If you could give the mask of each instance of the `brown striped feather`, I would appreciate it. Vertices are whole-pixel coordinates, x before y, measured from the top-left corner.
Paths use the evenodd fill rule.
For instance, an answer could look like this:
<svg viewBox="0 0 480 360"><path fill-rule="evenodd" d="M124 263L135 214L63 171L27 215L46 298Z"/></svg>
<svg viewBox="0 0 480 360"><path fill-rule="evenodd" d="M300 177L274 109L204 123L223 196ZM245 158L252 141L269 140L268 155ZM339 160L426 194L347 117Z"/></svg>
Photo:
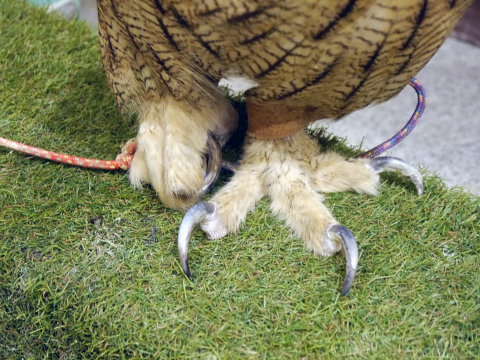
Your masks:
<svg viewBox="0 0 480 360"><path fill-rule="evenodd" d="M472 0L428 0L280 0L98 0L100 41L107 78L121 106L130 110L147 98L154 98L168 93L195 106L204 106L216 91L216 84L220 78L233 72L256 80L260 86L248 91L247 98L251 109L265 106L266 112L271 104L291 109L306 123L321 118L337 118L375 102L382 102L397 94L434 54ZM258 129L270 122L292 121L286 118L267 119L269 114L260 111L258 116L250 114Z"/></svg>

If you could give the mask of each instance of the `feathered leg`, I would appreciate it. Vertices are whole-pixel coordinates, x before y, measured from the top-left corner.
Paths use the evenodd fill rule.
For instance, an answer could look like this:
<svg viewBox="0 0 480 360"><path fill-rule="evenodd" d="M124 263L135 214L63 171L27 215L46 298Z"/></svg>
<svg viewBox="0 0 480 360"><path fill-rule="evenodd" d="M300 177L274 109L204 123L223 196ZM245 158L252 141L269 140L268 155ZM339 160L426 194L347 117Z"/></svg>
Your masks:
<svg viewBox="0 0 480 360"><path fill-rule="evenodd" d="M129 177L132 184L137 187L144 183L150 183L156 191L163 203L171 208L186 208L196 202L202 194L206 173L204 166L208 138L210 134L218 139L222 146L225 143L236 125L237 117L236 113L226 99L220 99L215 108L199 110L193 109L186 104L176 101L171 97L166 96L154 102L147 102L143 104L139 113L140 124L137 139L137 150L131 165Z"/></svg>
<svg viewBox="0 0 480 360"><path fill-rule="evenodd" d="M370 165L371 160L367 159L359 159L347 160L337 153L329 152L314 156L311 160L311 174L312 186L318 191L326 193L353 190L359 193L374 195L378 194L379 176Z"/></svg>
<svg viewBox="0 0 480 360"><path fill-rule="evenodd" d="M396 171L410 178L416 187L419 195L423 193L423 186L422 177L417 169L400 159L392 157L381 157L370 159L345 159L337 153L325 153L313 157L311 161L311 178L313 187L318 191L327 193L332 192L338 192L352 190L362 194L377 195L379 183L379 173L386 171Z"/></svg>
<svg viewBox="0 0 480 360"><path fill-rule="evenodd" d="M254 209L255 205L264 195L261 184L257 175L255 175L255 169L248 169L248 167L241 167L234 175L231 180L212 197L210 201L218 206L219 215L228 233L235 233L243 222L247 214Z"/></svg>
<svg viewBox="0 0 480 360"><path fill-rule="evenodd" d="M265 192L271 199L271 208L274 213L284 220L289 227L304 241L307 248L316 254L323 255L332 255L341 249L341 244L328 237L327 230L329 226L338 223L323 203L323 197L312 188L311 173L311 166L308 161L310 154L319 152L316 142L302 131L286 139L267 141L253 141L251 147L257 151L257 157L266 158L266 166L261 177Z"/></svg>
<svg viewBox="0 0 480 360"><path fill-rule="evenodd" d="M319 154L318 144L302 131L292 136L278 140L260 140L252 138L247 139L245 146L245 154L241 164L230 182L215 195L210 202L197 204L188 211L180 228L178 243L182 266L187 275L191 275L188 265L188 243L192 229L196 224L200 225L210 238L219 238L227 233L236 231L248 212L265 193L271 200L271 210L285 222L305 243L306 248L319 255L329 256L343 250L347 262L345 279L341 295L345 295L349 290L353 282L358 262L358 250L355 237L349 229L338 223L323 202L323 198L317 191L326 192L352 190L373 195L377 194L379 181L378 173L387 170L399 171L410 177L417 187L419 193L423 190L421 176L418 171L401 160L394 158L358 159L346 160L338 154L332 153Z"/></svg>
<svg viewBox="0 0 480 360"><path fill-rule="evenodd" d="M341 244L333 241L327 236L327 229L330 225L338 223L323 203L323 198L306 183L298 179L278 186L282 188L272 189L268 193L271 199L271 208L272 212L281 218L298 236L304 240L306 248L312 251L317 255L333 255L341 249Z"/></svg>

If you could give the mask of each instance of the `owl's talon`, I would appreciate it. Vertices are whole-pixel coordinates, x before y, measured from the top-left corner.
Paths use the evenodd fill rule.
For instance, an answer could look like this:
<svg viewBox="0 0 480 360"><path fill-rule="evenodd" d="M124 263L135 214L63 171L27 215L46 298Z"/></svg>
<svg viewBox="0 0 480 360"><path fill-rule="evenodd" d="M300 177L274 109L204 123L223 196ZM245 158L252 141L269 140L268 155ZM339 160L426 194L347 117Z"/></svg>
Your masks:
<svg viewBox="0 0 480 360"><path fill-rule="evenodd" d="M188 247L192 232L195 226L199 224L204 232L206 233L208 238L213 239L217 239L226 235L227 230L219 216L216 204L209 202L199 202L188 210L183 219L178 232L178 247L180 262L183 270L188 278L192 277L190 270L188 259Z"/></svg>
<svg viewBox="0 0 480 360"><path fill-rule="evenodd" d="M346 260L346 276L344 280L343 287L340 296L345 296L349 291L354 281L356 273L358 262L358 248L356 240L354 235L348 228L343 225L337 224L332 224L327 229L327 234L330 239L337 237L341 241L345 256Z"/></svg>
<svg viewBox="0 0 480 360"><path fill-rule="evenodd" d="M415 186L419 195L423 194L423 180L422 176L418 170L414 167L403 160L395 157L378 157L371 160L369 164L376 173L380 173L384 171L397 171L406 176L409 177Z"/></svg>
<svg viewBox="0 0 480 360"><path fill-rule="evenodd" d="M221 150L219 143L213 137L209 135L207 143L207 152L205 155L205 159L204 163L206 171L206 174L204 178L204 184L202 188L202 195L210 192L213 187L218 179L221 170L225 170L234 173L238 170L240 164L223 160Z"/></svg>
<svg viewBox="0 0 480 360"><path fill-rule="evenodd" d="M204 163L206 170L206 174L204 178L204 184L202 188L202 193L205 194L209 192L216 182L218 178L221 169L223 165L221 154L221 150L219 145L215 139L211 136L209 136L207 142L207 152Z"/></svg>

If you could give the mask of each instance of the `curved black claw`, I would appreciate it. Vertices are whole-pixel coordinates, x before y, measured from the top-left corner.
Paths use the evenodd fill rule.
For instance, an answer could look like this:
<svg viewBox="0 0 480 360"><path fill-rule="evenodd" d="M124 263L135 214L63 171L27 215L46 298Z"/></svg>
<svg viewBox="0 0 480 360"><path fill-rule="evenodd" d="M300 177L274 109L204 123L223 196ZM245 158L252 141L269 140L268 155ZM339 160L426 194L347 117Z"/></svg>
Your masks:
<svg viewBox="0 0 480 360"><path fill-rule="evenodd" d="M220 173L222 161L220 145L216 141L210 134L207 141L207 152L205 161L206 163L206 174L204 180L204 184L202 188L202 191L204 194L209 192L216 182Z"/></svg>
<svg viewBox="0 0 480 360"><path fill-rule="evenodd" d="M394 157L379 157L371 159L370 166L378 173L385 171L397 171L404 175L409 177L414 184L416 188L419 196L423 193L423 180L422 176L416 168L407 163L401 159Z"/></svg>
<svg viewBox="0 0 480 360"><path fill-rule="evenodd" d="M185 215L180 226L178 236L178 246L179 256L182 268L189 279L192 276L190 271L188 259L188 247L191 234L195 226L199 224L209 239L219 239L227 234L227 229L224 225L217 210L217 206L213 203L209 202L200 202L189 209Z"/></svg>
<svg viewBox="0 0 480 360"><path fill-rule="evenodd" d="M208 202L200 202L195 205L189 209L183 219L179 229L178 238L178 248L181 265L183 270L188 278L191 278L191 274L189 266L188 257L188 247L191 234L193 230L196 225L201 223L208 215L213 215L215 212L215 204Z"/></svg>
<svg viewBox="0 0 480 360"><path fill-rule="evenodd" d="M339 237L341 241L344 251L346 259L346 276L344 280L343 287L340 296L344 296L347 295L354 281L358 264L358 248L356 240L354 235L348 228L343 225L335 224L328 227L327 232L329 237Z"/></svg>
<svg viewBox="0 0 480 360"><path fill-rule="evenodd" d="M237 163L230 162L225 160L222 160L221 162L221 166L223 170L230 171L228 172L234 173L238 170L240 165Z"/></svg>

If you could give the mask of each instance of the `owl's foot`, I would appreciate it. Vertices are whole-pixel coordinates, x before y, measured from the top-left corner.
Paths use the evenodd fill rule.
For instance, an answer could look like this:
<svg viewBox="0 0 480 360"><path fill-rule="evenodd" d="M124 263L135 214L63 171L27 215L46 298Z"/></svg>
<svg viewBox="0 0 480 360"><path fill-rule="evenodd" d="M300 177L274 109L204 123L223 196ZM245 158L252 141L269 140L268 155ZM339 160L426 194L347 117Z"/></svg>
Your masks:
<svg viewBox="0 0 480 360"><path fill-rule="evenodd" d="M418 171L401 160L394 158L362 159L346 160L336 153L320 153L316 142L303 132L281 140L264 140L248 139L243 160L231 180L213 196L209 202L197 204L187 212L180 228L178 243L182 267L187 275L191 276L188 264L188 243L193 226L199 224L208 237L215 239L237 231L247 214L264 195L270 198L272 212L284 220L287 225L300 237L304 240L306 248L318 255L330 256L343 249L347 260L347 273L341 295L347 294L354 280L358 259L358 251L355 237L346 227L338 223L323 202L323 198L318 192L328 192L352 190L362 193L374 195L378 192L379 177L378 173L387 170L397 170L410 177L416 185L420 194L422 189L422 179Z"/></svg>
<svg viewBox="0 0 480 360"><path fill-rule="evenodd" d="M203 111L193 111L187 106L167 97L158 102L147 103L143 105L139 114L140 122L138 134L136 139L137 148L130 167L129 174L130 182L136 187L140 187L143 183L151 184L164 204L173 208L187 208L196 202L216 180L220 164L220 146L224 145L237 124L237 115L228 103L220 102L217 108ZM212 114L215 109L218 113Z"/></svg>

